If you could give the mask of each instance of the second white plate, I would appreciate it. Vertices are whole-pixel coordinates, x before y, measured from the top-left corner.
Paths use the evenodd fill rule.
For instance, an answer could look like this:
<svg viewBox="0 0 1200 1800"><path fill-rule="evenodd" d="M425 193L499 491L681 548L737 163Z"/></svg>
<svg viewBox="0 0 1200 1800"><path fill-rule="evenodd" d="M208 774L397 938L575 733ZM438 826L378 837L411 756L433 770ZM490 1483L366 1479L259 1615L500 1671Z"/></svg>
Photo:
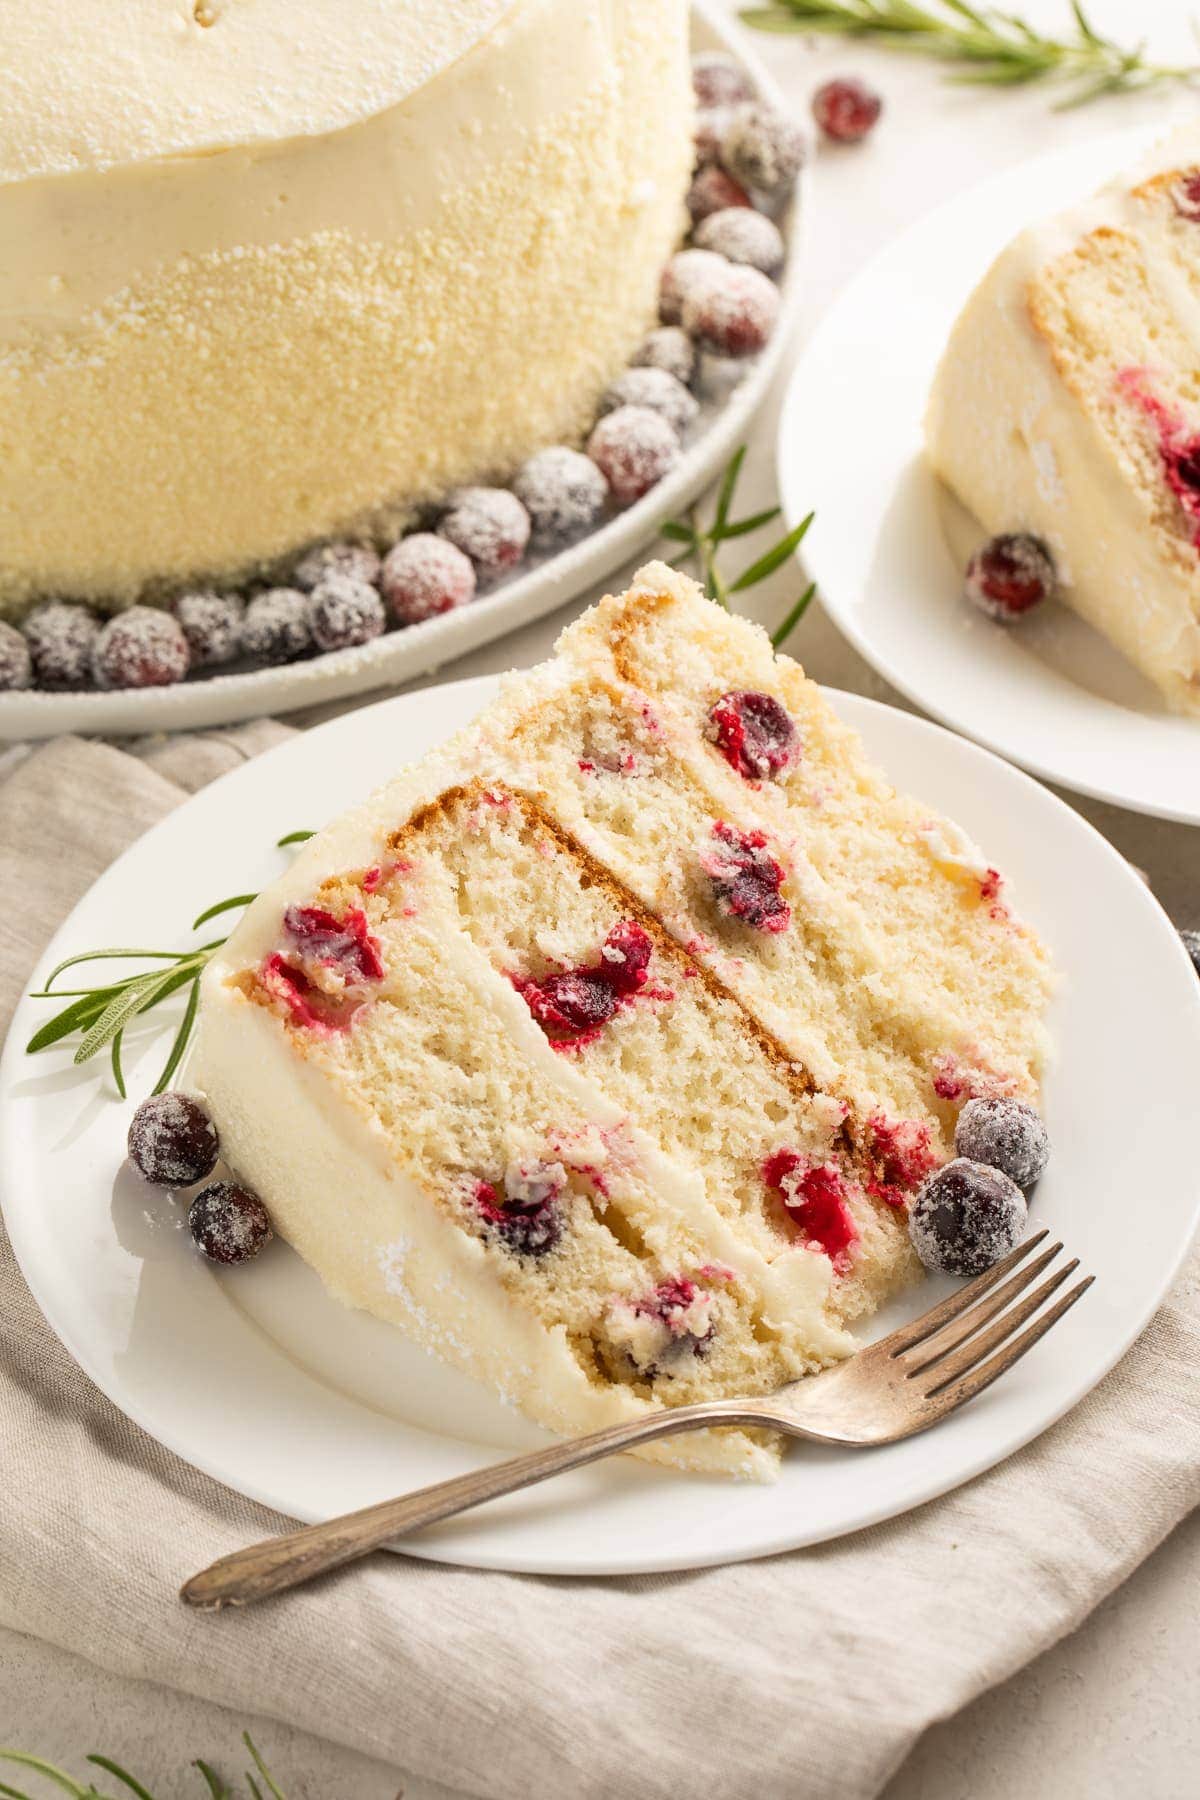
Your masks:
<svg viewBox="0 0 1200 1800"><path fill-rule="evenodd" d="M1088 194L1141 156L1157 133L1143 129L1108 136L1020 166L938 208L886 248L840 296L810 340L793 376L779 431L779 479L789 523L815 508L816 518L805 544L805 565L838 627L877 670L927 712L1048 779L1088 795L1159 816L1200 824L1200 723L1169 716L1154 690L1089 626L1059 605L1009 631L977 615L961 598L962 564L946 542L951 505L922 457L922 418L936 366L956 315L993 258L1021 227Z"/></svg>

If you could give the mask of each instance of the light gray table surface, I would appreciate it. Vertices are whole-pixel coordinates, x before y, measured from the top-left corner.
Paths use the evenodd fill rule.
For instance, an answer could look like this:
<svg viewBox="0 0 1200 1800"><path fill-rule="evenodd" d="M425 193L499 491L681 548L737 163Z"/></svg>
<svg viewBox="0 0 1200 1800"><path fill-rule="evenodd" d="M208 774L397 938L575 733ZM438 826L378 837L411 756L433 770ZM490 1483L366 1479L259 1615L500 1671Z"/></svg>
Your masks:
<svg viewBox="0 0 1200 1800"><path fill-rule="evenodd" d="M1109 1800L1188 1800L1200 1792L1200 1714L1194 1687L1200 1663L1200 1609L1197 1605L1200 1518L1193 1516L1071 1637L961 1713L927 1732L889 1784L884 1800ZM820 153L814 179L803 334L874 251L928 208L1029 155L1129 125L1197 117L1200 97L1188 92L1111 100L1074 112L1055 112L1046 92L999 92L947 86L925 62L836 42L828 45L747 34L799 109L829 72L860 71L887 96L886 118L869 146ZM391 1800L403 1788L411 1800L449 1800L440 1789L273 1722L242 1717L161 1689L111 1676L75 1654L0 1631L0 1742L19 1743L81 1771L84 1752L99 1748L127 1764L160 1798L195 1792L187 1764L200 1754L232 1776L245 1764L239 1733L248 1725L292 1800ZM1200 925L1200 832L1063 795L1142 869L1178 925ZM904 705L814 607L787 647L824 683ZM1146 34L1164 56L1199 59L1180 0L1093 0L1096 23L1128 38ZM595 594L587 594L564 612L471 655L443 674L453 677L525 665L546 654L561 624ZM771 503L778 392L754 429L742 490L748 506ZM768 624L778 621L796 590L796 571L788 569L754 592L752 610ZM1067 21L1067 0L1028 0L1021 10L1045 30ZM320 709L295 722L318 723ZM714 0L732 14L733 0Z"/></svg>

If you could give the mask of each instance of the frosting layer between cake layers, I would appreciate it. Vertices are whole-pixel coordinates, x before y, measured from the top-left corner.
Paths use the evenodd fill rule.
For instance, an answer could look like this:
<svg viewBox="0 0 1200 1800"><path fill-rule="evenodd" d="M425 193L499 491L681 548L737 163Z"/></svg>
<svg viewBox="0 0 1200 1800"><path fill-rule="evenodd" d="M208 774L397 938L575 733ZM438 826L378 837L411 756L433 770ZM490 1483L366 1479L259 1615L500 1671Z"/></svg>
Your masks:
<svg viewBox="0 0 1200 1800"><path fill-rule="evenodd" d="M395 527L417 501L583 429L597 397L653 318L659 271L678 234L691 153L685 0L456 0L398 6L390 0L324 0L298 16L286 0L131 0L116 11L87 0L63 15L3 5L8 80L0 146L0 611L50 592L122 603L150 584L241 573L339 529Z"/></svg>

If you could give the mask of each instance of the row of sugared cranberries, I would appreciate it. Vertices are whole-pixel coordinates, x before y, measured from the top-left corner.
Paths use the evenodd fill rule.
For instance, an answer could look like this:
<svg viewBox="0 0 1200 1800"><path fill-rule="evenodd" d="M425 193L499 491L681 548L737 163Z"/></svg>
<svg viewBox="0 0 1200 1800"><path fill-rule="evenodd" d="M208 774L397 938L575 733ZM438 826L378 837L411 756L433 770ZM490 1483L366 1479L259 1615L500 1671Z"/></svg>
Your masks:
<svg viewBox="0 0 1200 1800"><path fill-rule="evenodd" d="M213 1174L220 1152L219 1134L205 1107L195 1097L179 1092L169 1091L151 1096L137 1107L128 1129L127 1148L130 1161L148 1183L174 1190L191 1188ZM236 1181L224 1179L208 1183L188 1203L188 1225L195 1244L209 1260L227 1266L253 1259L272 1239L273 1231L268 1211L257 1194Z"/></svg>

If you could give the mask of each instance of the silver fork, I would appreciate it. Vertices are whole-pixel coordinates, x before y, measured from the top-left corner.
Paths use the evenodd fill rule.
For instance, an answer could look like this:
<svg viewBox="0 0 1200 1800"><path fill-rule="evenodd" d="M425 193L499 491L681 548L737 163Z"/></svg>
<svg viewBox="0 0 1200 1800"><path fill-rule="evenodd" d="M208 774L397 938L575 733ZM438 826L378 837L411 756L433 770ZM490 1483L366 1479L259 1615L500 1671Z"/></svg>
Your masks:
<svg viewBox="0 0 1200 1800"><path fill-rule="evenodd" d="M1074 1258L1026 1292L1064 1247L1058 1241L1027 1260L1049 1234L1044 1229L921 1317L837 1365L766 1395L722 1399L664 1410L495 1464L350 1514L290 1532L223 1557L189 1579L180 1590L184 1603L205 1609L252 1602L293 1587L470 1508L641 1444L691 1429L724 1426L761 1427L802 1438L849 1447L885 1445L929 1428L972 1398L1018 1361L1091 1286L1093 1277L1085 1277L1044 1311L1039 1310L1079 1266Z"/></svg>

